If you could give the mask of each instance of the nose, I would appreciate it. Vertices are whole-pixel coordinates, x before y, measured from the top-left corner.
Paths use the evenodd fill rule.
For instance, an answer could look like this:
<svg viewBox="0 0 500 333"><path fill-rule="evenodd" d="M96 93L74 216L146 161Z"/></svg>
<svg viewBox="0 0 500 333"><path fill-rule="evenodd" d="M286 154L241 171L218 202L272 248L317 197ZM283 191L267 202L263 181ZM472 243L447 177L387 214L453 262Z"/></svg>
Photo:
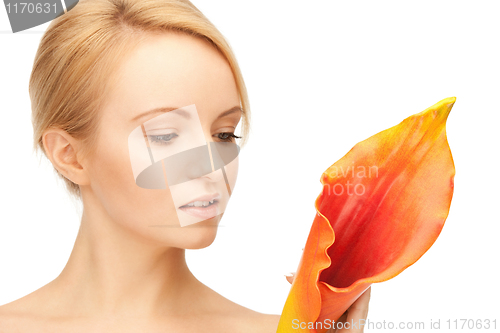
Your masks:
<svg viewBox="0 0 500 333"><path fill-rule="evenodd" d="M188 179L195 179L200 178L205 179L211 182L216 182L221 181L223 177L222 170L214 163L216 158L217 151L214 150L213 146L211 146L210 141L207 141L207 145L192 151L198 153L192 154L187 155L185 161L184 165L185 169L184 171Z"/></svg>
<svg viewBox="0 0 500 333"><path fill-rule="evenodd" d="M207 174L199 178L204 179L208 180L206 181L214 182L218 182L222 180L223 179L222 170L220 170L220 169L213 172Z"/></svg>
<svg viewBox="0 0 500 333"><path fill-rule="evenodd" d="M215 160L216 160L216 155L218 152L214 150L214 148L211 144L212 140L207 139L207 147L209 152L209 156L210 162L209 160L211 172L210 172L201 177L206 179L209 181L213 182L217 182L221 181L223 177L222 170L219 169Z"/></svg>

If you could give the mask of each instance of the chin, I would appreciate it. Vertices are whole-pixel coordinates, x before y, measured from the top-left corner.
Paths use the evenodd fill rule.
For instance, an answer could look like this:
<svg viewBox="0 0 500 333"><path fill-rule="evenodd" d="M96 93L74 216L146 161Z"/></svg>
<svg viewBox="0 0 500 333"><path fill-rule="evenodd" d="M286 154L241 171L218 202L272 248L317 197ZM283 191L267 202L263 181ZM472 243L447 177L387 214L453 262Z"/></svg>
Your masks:
<svg viewBox="0 0 500 333"><path fill-rule="evenodd" d="M220 220L223 214L219 214L219 215L207 220L196 223L183 227L187 233L184 240L183 248L188 249L201 249L210 246L214 241L216 237Z"/></svg>

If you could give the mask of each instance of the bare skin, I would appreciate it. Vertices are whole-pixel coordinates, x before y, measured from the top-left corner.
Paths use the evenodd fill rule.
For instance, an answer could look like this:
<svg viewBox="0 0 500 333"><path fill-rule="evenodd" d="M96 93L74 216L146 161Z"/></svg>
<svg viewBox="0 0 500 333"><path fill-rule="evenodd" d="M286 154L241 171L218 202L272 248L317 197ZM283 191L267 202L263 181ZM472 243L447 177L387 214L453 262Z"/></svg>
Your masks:
<svg viewBox="0 0 500 333"><path fill-rule="evenodd" d="M151 36L124 60L117 73L120 78L110 94L100 120L98 147L93 154L85 159L80 156L81 143L57 128L44 132L44 144L53 165L67 178L80 185L84 209L80 229L68 262L58 277L46 285L24 297L0 307L0 332L7 332L208 332L276 332L278 316L261 314L234 303L215 292L196 279L190 271L185 260L185 249L195 249L209 246L215 239L220 216L184 227L152 228L148 225L177 221L176 209L167 190L150 190L139 188L135 183L130 164L127 142L129 132L142 123L131 120L145 111L159 107L181 107L193 104L197 107L206 141L219 141L217 134L233 132L241 118L241 110L218 119L221 113L239 104L239 97L231 70L225 59L207 42L184 34L167 33ZM200 189L212 185L209 175L199 183Z"/></svg>
<svg viewBox="0 0 500 333"><path fill-rule="evenodd" d="M167 190L149 190L140 188L135 184L128 153L127 138L130 132L141 123L131 120L148 109L196 104L206 141L217 141L220 133L233 132L241 118L241 111L218 117L225 111L239 105L239 97L231 69L225 60L210 44L197 38L178 33L167 33L149 37L123 61L117 72L119 79L109 95L100 120L97 149L84 159L81 154L82 143L58 128L47 130L43 137L45 149L50 160L60 173L80 186L84 208L80 227L73 250L65 267L54 280L28 295L0 307L0 332L12 333L17 332L108 332L160 332L275 333L280 316L259 313L239 305L216 293L195 278L186 264L185 250L207 247L214 241L220 216L184 227L158 228L148 227L161 221L176 221L177 208ZM352 313L366 318L369 297L365 296ZM208 174L198 185L209 186L213 180Z"/></svg>

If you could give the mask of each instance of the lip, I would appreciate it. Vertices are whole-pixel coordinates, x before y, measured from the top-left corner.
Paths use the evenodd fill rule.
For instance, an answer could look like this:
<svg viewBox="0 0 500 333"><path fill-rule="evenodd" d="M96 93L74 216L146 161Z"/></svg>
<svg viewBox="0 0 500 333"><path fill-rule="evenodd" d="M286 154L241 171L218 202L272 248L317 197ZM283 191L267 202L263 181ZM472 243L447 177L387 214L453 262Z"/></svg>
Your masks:
<svg viewBox="0 0 500 333"><path fill-rule="evenodd" d="M195 217L200 218L204 220L211 218L219 214L219 205L220 193L215 193L201 196L190 201L179 207L179 209L188 214ZM211 201L213 200L217 200L212 204L208 206L204 207L182 207L195 201Z"/></svg>
<svg viewBox="0 0 500 333"><path fill-rule="evenodd" d="M196 201L211 201L215 199L220 199L220 194L217 192L216 192L212 194L206 194L193 199L187 202L180 206L179 207L179 208L190 203L192 203Z"/></svg>

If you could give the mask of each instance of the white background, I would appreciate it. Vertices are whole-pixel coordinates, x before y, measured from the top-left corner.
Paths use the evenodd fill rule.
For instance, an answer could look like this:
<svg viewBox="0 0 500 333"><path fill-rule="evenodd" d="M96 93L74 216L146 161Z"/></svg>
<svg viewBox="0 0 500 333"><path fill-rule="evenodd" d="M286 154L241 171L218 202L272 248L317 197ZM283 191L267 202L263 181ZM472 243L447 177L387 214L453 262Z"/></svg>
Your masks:
<svg viewBox="0 0 500 333"><path fill-rule="evenodd" d="M290 287L283 275L296 269L315 213L314 202L321 189L319 180L322 173L358 142L448 97L458 97L447 124L448 138L456 166L455 191L449 216L438 240L418 262L393 279L372 286L369 319L373 321L424 321L428 330L430 320L441 320L442 331L447 319L496 319L500 328L499 281L499 179L498 134L500 79L499 17L500 6L498 1L302 1L267 1L193 0L194 4L222 31L235 51L248 87L252 111L252 130L248 144L241 152L238 180L215 243L206 249L188 252L188 264L199 279L229 299L260 312L280 314ZM47 24L30 29L27 33L12 34L5 10L0 6L0 104L2 124L0 132L1 171L0 204L0 305L15 300L43 286L59 274L68 259L79 225L78 211L44 158L40 164L31 149L32 141L28 80L38 43Z"/></svg>

